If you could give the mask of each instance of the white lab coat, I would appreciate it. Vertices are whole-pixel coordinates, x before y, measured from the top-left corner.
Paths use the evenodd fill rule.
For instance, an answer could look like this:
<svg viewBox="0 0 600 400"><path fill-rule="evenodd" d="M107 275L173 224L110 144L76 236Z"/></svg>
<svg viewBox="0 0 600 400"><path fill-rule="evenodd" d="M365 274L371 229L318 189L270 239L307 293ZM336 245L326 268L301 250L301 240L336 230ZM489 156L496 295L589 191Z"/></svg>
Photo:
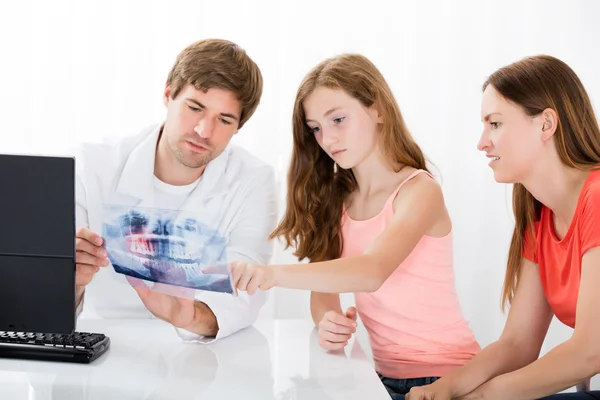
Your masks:
<svg viewBox="0 0 600 400"><path fill-rule="evenodd" d="M228 237L227 262L237 260L268 264L272 255L273 243L267 238L276 225L277 211L277 194L273 168L231 143L222 154L208 164L198 186L189 196L182 207L185 212L193 212L196 217ZM129 206L153 207L153 182L155 151L161 125L154 125L133 136L127 137L116 143L88 144L81 145L76 153L77 178L76 193L77 206L76 215L76 227L87 227L101 235L103 227L102 209L105 203ZM123 275L117 273L110 267L100 269L86 289L80 318L153 318ZM260 292L250 297L244 292L240 292L238 297L222 293L197 291L196 299L207 304L216 316L219 327L217 338L208 338L177 329L178 334L185 339L206 342L225 337L253 323L266 300L266 293Z"/></svg>

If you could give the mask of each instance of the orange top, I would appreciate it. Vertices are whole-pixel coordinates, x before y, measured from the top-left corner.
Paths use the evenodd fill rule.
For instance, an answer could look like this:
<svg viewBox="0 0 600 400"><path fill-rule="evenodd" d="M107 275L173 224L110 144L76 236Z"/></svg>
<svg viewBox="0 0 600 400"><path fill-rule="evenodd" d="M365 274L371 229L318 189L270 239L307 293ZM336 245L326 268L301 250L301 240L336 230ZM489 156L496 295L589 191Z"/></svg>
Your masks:
<svg viewBox="0 0 600 400"><path fill-rule="evenodd" d="M355 293L357 311L368 332L376 370L386 377L404 379L445 375L454 368L463 365L471 359L480 349L462 313L454 283L452 231L442 238L423 236L411 253L395 270L377 291L370 293ZM401 186L418 174L426 171L417 170L403 182L391 195L378 215L367 220L359 221L353 220L345 212L342 217L343 257L361 255L389 224L394 215L393 202Z"/></svg>
<svg viewBox="0 0 600 400"><path fill-rule="evenodd" d="M590 172L585 182L579 197L575 213L566 234L562 240L558 239L554 230L553 215L552 211L546 207L542 207L540 220L534 224L535 239L535 253L526 236L523 248L523 256L538 265L542 285L548 302L557 318L565 324L574 328L577 301L579 290L583 255L590 249L600 245L600 170Z"/></svg>

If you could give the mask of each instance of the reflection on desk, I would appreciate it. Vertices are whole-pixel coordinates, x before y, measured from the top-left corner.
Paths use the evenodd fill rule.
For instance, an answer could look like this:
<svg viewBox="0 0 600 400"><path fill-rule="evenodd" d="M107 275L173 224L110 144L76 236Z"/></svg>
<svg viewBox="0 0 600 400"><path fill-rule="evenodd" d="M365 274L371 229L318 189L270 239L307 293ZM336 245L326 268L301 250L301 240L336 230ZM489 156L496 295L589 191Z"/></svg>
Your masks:
<svg viewBox="0 0 600 400"><path fill-rule="evenodd" d="M259 321L255 325L229 337L209 344L185 343L180 340L171 326L161 321L153 320L80 320L77 330L104 333L111 337L111 347L105 355L90 365L22 360L0 359L0 399L22 400L105 399L245 399L299 400L304 399L390 399L356 340L351 341L345 352L329 353L320 348L312 322L305 320L287 320Z"/></svg>

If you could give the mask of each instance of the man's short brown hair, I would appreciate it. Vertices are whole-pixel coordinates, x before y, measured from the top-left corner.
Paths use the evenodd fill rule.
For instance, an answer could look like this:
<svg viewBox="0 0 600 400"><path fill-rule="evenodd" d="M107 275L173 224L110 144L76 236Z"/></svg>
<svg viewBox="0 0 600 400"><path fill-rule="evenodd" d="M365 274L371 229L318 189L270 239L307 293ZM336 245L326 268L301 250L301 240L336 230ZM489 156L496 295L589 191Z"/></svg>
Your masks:
<svg viewBox="0 0 600 400"><path fill-rule="evenodd" d="M233 92L241 103L242 109L239 124L240 129L255 111L260 101L263 83L261 71L256 64L241 47L232 42L221 39L205 39L193 43L184 49L177 57L167 79L167 83L171 88L171 98L175 98L187 84L192 85L198 90L205 91L212 88L217 88Z"/></svg>

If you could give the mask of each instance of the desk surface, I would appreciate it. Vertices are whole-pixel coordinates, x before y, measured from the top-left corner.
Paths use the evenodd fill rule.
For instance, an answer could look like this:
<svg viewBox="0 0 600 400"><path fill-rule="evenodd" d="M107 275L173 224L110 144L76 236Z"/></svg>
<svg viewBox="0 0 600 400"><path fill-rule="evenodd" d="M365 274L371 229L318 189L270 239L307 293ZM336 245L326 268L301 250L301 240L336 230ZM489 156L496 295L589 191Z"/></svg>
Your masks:
<svg viewBox="0 0 600 400"><path fill-rule="evenodd" d="M253 326L222 340L210 344L186 343L181 341L171 326L159 320L79 320L77 330L104 333L111 337L111 348L100 358L90 365L50 362L0 359L0 399L22 400L115 399L242 399L246 400L323 399L389 399L370 362L356 340L351 341L344 352L328 353L319 347L312 322L304 320L259 321Z"/></svg>

